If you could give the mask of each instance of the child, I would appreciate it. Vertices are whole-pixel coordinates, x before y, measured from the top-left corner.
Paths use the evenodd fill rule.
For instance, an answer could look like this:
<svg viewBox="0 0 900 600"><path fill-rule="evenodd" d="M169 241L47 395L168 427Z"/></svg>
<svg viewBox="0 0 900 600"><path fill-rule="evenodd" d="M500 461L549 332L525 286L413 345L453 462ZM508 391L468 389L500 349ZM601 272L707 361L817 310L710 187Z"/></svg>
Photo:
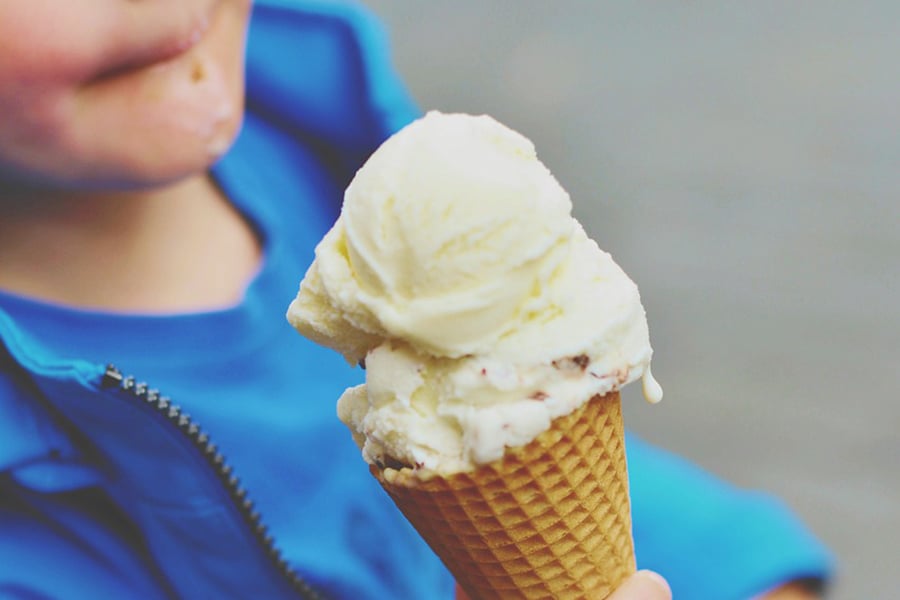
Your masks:
<svg viewBox="0 0 900 600"><path fill-rule="evenodd" d="M86 3L0 0L0 482L0 592L3 597L102 598L253 598L316 597L314 591L341 598L452 598L453 581L366 471L349 435L334 415L334 401L360 375L334 356L303 340L282 318L318 240L339 212L342 188L380 141L418 114L389 67L376 26L359 10L337 3L273 0L257 4L244 56L249 0L98 0ZM629 450L638 563L664 573L678 598L747 598L801 577L822 580L828 568L827 554L784 509L770 499L742 494L632 437Z"/></svg>

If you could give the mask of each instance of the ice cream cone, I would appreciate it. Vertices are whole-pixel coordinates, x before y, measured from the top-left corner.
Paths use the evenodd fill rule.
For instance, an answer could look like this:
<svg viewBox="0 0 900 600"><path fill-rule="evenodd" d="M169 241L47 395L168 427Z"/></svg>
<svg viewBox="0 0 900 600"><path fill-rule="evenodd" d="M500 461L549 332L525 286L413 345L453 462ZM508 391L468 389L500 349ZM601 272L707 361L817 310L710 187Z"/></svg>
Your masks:
<svg viewBox="0 0 900 600"><path fill-rule="evenodd" d="M304 335L341 353L350 364L364 364L367 383L346 389L336 408L383 486L472 598L604 598L635 570L619 389L640 378L648 401L660 401L662 392L649 370L652 354L647 323L637 286L572 216L571 198L543 164L529 139L488 117L431 112L393 135L370 157L347 188L340 217L316 249L316 257L288 311L288 319Z"/></svg>
<svg viewBox="0 0 900 600"><path fill-rule="evenodd" d="M413 525L443 561L472 600L502 598L605 599L635 568L623 429L619 392L594 397L574 412L554 420L551 427L525 446L509 449L501 459L452 476L424 475L409 468L372 468L373 473Z"/></svg>

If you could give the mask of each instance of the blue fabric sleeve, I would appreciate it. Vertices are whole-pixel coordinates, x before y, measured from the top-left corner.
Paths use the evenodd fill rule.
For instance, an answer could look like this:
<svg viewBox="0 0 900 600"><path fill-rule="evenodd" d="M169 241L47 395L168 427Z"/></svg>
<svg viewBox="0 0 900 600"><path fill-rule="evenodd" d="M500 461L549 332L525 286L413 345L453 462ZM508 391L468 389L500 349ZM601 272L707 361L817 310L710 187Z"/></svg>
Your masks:
<svg viewBox="0 0 900 600"><path fill-rule="evenodd" d="M674 597L695 600L746 600L789 581L809 578L825 581L833 568L833 557L783 503L766 494L738 489L719 480L686 461L652 446L630 433L626 439L633 514L635 544L638 567L655 570L665 576L672 586Z"/></svg>

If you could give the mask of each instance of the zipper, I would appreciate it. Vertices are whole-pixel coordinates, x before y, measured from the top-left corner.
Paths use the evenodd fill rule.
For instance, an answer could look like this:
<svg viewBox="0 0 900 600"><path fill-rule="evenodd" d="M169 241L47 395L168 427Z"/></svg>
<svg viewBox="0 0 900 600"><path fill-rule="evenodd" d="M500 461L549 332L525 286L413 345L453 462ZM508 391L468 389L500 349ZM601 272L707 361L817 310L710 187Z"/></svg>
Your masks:
<svg viewBox="0 0 900 600"><path fill-rule="evenodd" d="M118 389L126 396L149 407L177 429L203 457L227 491L229 497L269 560L303 600L324 600L323 596L309 585L287 562L250 499L247 492L217 447L192 419L167 397L160 394L158 390L151 388L144 382L139 382L132 376L126 376L114 365L108 364L101 380L101 387L105 389Z"/></svg>

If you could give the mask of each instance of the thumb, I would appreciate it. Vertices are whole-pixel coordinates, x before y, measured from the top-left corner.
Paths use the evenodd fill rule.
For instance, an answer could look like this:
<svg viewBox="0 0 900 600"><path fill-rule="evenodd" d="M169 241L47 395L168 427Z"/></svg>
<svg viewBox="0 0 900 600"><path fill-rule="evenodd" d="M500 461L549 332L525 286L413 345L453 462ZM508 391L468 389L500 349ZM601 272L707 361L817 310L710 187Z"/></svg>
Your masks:
<svg viewBox="0 0 900 600"><path fill-rule="evenodd" d="M627 579L607 600L672 600L671 588L662 576L654 572L645 570L637 572Z"/></svg>

